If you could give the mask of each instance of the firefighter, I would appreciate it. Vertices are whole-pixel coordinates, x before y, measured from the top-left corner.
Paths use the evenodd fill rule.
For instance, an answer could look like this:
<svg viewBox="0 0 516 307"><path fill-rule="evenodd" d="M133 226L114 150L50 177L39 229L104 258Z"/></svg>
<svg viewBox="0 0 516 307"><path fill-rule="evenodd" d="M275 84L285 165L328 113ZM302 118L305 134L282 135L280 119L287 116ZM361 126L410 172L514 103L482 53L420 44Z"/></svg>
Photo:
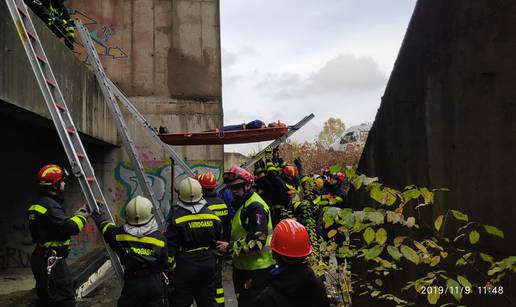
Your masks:
<svg viewBox="0 0 516 307"><path fill-rule="evenodd" d="M165 237L159 230L158 224L155 218L151 201L144 197L137 196L130 200L125 209L126 222L121 226L116 226L105 211L93 211L92 216L102 233L105 240L118 255L124 268L124 285L117 306L167 306L167 300L166 277L163 272L168 268L168 252ZM100 208L104 204L99 204Z"/></svg>
<svg viewBox="0 0 516 307"><path fill-rule="evenodd" d="M217 275L217 261L214 252L215 242L222 239L222 226L220 218L208 209L208 205L202 196L202 188L198 181L192 178L186 178L179 183L178 203L173 209L173 213L166 233L167 241L169 245L169 257L175 268L172 274L173 289L169 298L170 306L185 307L192 305L194 299L198 307L217 306L215 299Z"/></svg>
<svg viewBox="0 0 516 307"><path fill-rule="evenodd" d="M224 182L231 190L235 198L233 204L236 212L232 220L231 237L230 242L219 241L217 248L220 253L231 253L233 257L233 283L239 306L252 306L252 299L265 287L268 274L275 263L270 247L270 241L272 233L272 224L270 210L268 206L252 187L254 177L246 170L235 165L229 172L224 173Z"/></svg>
<svg viewBox="0 0 516 307"><path fill-rule="evenodd" d="M272 196L271 198L272 206L271 204L272 214L272 222L274 226L278 223L283 219L288 217L288 212L291 202L290 188L287 185L285 181L282 177L283 168L279 167L278 163L268 159L266 161L266 168L267 172L266 179L268 183L268 189L266 189L267 193ZM281 165L284 163L280 161Z"/></svg>
<svg viewBox="0 0 516 307"><path fill-rule="evenodd" d="M74 49L75 35L75 27L73 21L72 21L67 9L64 4L65 0L50 0L49 10L51 14L51 26L55 27L58 33L55 34L60 38L64 37L65 44L68 48L72 50Z"/></svg>
<svg viewBox="0 0 516 307"><path fill-rule="evenodd" d="M203 196L207 203L209 209L218 216L221 220L223 232L222 233L222 241L229 241L231 226L231 217L229 213L229 209L226 203L222 199L217 196L217 192L215 190L217 186L217 180L212 172L209 171L205 173L196 175L195 179L198 180L201 185L203 193ZM222 273L224 261L224 257L217 257L217 276L215 300L220 306L224 306L224 290L222 282Z"/></svg>
<svg viewBox="0 0 516 307"><path fill-rule="evenodd" d="M257 297L254 305L262 307L293 307L330 306L324 285L320 278L316 276L307 261L307 257L311 254L312 248L308 233L304 226L292 219L284 219L275 228L273 234L271 244L273 255L276 260L278 265L270 272L269 279L269 284Z"/></svg>
<svg viewBox="0 0 516 307"><path fill-rule="evenodd" d="M84 228L88 215L86 208L81 208L72 216L66 215L63 205L62 193L65 189L67 173L63 168L57 165L51 164L41 168L37 175L41 191L41 196L37 202L28 208L28 215L29 227L32 239L36 246L31 257L31 268L35 278L38 299L37 306L75 306L75 295L72 278L66 262L70 247L70 236L79 234Z"/></svg>

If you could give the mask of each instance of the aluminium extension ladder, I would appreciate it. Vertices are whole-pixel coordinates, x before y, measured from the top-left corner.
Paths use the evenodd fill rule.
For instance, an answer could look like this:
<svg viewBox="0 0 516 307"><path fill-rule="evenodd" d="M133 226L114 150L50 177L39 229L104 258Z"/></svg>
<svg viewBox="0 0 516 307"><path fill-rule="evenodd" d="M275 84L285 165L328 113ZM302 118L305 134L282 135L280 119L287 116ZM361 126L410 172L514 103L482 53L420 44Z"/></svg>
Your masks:
<svg viewBox="0 0 516 307"><path fill-rule="evenodd" d="M265 156L266 152L274 149L287 140L292 135L299 130L316 116L312 113L305 117L298 122L294 125L289 127L289 131L285 134L272 142L261 151L252 158L241 165L242 168L248 170L255 164ZM225 188L226 184L221 184L216 190L218 194L218 192Z"/></svg>
<svg viewBox="0 0 516 307"><path fill-rule="evenodd" d="M105 204L105 209L109 215L110 219L113 220L100 186L95 176L94 171L71 116L59 86L56 80L51 67L33 23L28 9L23 0L6 0L6 3L17 30L23 46L51 116L53 122L70 164L72 173L78 180L85 199L87 207L90 212L94 210L99 211L98 200ZM112 265L116 273L121 284L123 284L123 268L116 254L110 249L108 244L104 241ZM102 237L101 229L98 229L100 233Z"/></svg>

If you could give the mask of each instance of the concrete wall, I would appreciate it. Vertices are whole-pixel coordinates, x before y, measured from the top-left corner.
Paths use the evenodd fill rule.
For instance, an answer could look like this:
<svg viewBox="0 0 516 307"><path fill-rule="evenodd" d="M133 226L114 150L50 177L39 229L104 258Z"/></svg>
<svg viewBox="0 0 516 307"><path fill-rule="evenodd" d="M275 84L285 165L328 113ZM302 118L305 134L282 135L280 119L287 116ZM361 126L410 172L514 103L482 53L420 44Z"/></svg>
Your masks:
<svg viewBox="0 0 516 307"><path fill-rule="evenodd" d="M372 176L379 176L381 181L399 188L409 183L434 187L448 187L453 190L438 197L434 215L439 214L450 208L458 208L470 214L470 218L484 223L496 225L503 229L509 241L513 239L516 228L514 221L516 197L513 191L516 178L516 89L515 77L516 65L516 4L509 0L487 1L473 1L419 0L417 5L366 145L359 167L360 171ZM499 251L516 253L516 245L492 241Z"/></svg>
<svg viewBox="0 0 516 307"><path fill-rule="evenodd" d="M94 76L74 55L70 50L62 47L62 43L56 39L54 34L35 16L33 20L40 38L52 67L56 78L60 86L75 123L79 131L106 142L117 143L117 134L109 112ZM0 100L10 103L50 119L47 108L27 58L13 22L3 0L0 5Z"/></svg>
<svg viewBox="0 0 516 307"><path fill-rule="evenodd" d="M127 0L71 0L68 5L74 12L73 16L81 19L87 26L93 37L108 75L122 90L154 126L166 126L170 132L201 131L223 125L221 86L219 1ZM154 191L160 201L163 211L167 214L171 196L170 190L172 169L169 157L156 145L130 116L126 114L126 121L140 154L141 159L152 179ZM115 152L104 161L112 166L114 175L108 185L108 196L119 209L119 214L123 218L123 209L128 200L140 191L127 156L121 152ZM209 169L218 174L222 173L223 155L223 146L181 146L174 149L195 169ZM175 176L181 176L181 171L176 168ZM78 51L84 60L84 53L79 47Z"/></svg>
<svg viewBox="0 0 516 307"><path fill-rule="evenodd" d="M240 153L232 152L228 152L224 153L224 170L229 170L232 166L236 165L240 165L247 161L249 158L246 156Z"/></svg>

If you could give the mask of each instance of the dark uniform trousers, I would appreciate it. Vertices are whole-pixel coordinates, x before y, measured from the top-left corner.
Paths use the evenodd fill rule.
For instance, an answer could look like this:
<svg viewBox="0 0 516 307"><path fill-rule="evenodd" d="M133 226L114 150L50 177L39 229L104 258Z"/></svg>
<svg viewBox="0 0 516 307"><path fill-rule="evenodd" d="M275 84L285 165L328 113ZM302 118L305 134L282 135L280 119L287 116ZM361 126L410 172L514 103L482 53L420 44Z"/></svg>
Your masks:
<svg viewBox="0 0 516 307"><path fill-rule="evenodd" d="M258 295L266 288L269 275L272 267L267 268L263 269L253 270L240 270L234 267L233 268L233 282L238 301L238 307L254 307L253 302Z"/></svg>
<svg viewBox="0 0 516 307"><path fill-rule="evenodd" d="M51 253L51 249L45 249L37 247L32 254L31 259L31 268L36 281L36 291L38 296L37 305L38 307L47 306L66 307L75 306L75 295L72 278L64 257L56 262L52 269L50 274L47 273L47 261Z"/></svg>
<svg viewBox="0 0 516 307"><path fill-rule="evenodd" d="M161 272L150 272L142 275L131 275L127 273L124 278L125 282L121 295L118 301L118 307L141 306L155 307L160 306L167 306L166 290L166 286L160 273Z"/></svg>
<svg viewBox="0 0 516 307"><path fill-rule="evenodd" d="M222 199L218 197L216 192L212 191L206 191L205 189L204 194L205 200L207 201L208 207L213 213L221 219L222 226L223 230L223 234L222 241L229 241L230 237L231 227L231 217L229 213L229 209L226 203ZM221 307L225 306L224 297L224 290L222 281L222 277L224 264L224 259L221 255L221 257L216 257L216 281L215 296L215 300L218 304Z"/></svg>

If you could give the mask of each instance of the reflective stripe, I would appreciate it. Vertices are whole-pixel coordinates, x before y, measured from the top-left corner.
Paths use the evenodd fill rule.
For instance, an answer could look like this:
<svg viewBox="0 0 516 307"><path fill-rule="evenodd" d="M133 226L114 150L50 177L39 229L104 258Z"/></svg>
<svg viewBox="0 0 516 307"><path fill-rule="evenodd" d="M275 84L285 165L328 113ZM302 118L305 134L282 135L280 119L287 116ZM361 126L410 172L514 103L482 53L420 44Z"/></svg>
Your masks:
<svg viewBox="0 0 516 307"><path fill-rule="evenodd" d="M81 217L77 216L73 216L70 220L72 220L78 227L80 231L84 228L85 221L84 223L84 221Z"/></svg>
<svg viewBox="0 0 516 307"><path fill-rule="evenodd" d="M42 173L41 178L45 177L48 173L52 171L56 171L60 173L63 171L58 167L50 167L48 168ZM51 18L51 20L56 20L53 18Z"/></svg>
<svg viewBox="0 0 516 307"><path fill-rule="evenodd" d="M216 220L220 221L220 218L213 214L191 214L193 215L188 215L180 217L176 219L175 220L176 224L178 224L184 222L196 220Z"/></svg>
<svg viewBox="0 0 516 307"><path fill-rule="evenodd" d="M104 225L102 229L102 232L104 235L105 231L109 228L107 227L113 226L117 226L113 223L111 222L107 222L109 223L106 223L106 225Z"/></svg>
<svg viewBox="0 0 516 307"><path fill-rule="evenodd" d="M167 261L168 259L168 263L170 263L170 264L174 262L175 258L176 257L168 257Z"/></svg>
<svg viewBox="0 0 516 307"><path fill-rule="evenodd" d="M210 248L208 247L199 247L197 248L191 249L189 250L184 251L186 252L192 252L204 250L208 250Z"/></svg>
<svg viewBox="0 0 516 307"><path fill-rule="evenodd" d="M217 294L224 294L224 288L218 288L216 291Z"/></svg>
<svg viewBox="0 0 516 307"><path fill-rule="evenodd" d="M116 237L116 241L125 241L134 242L145 243L158 246L160 247L164 247L165 246L165 242L161 240L155 238L149 237L139 237L127 234L117 234Z"/></svg>
<svg viewBox="0 0 516 307"><path fill-rule="evenodd" d="M224 303L224 297L220 297L222 298L215 298L215 301L220 304L223 303Z"/></svg>
<svg viewBox="0 0 516 307"><path fill-rule="evenodd" d="M50 247L57 247L66 246L70 245L70 240L66 240L64 241L50 241L42 243L38 243L38 246L47 248Z"/></svg>
<svg viewBox="0 0 516 307"><path fill-rule="evenodd" d="M226 209L227 209L227 205L225 204L212 204L214 205L209 205L208 208L209 210Z"/></svg>
<svg viewBox="0 0 516 307"><path fill-rule="evenodd" d="M311 179L309 178L311 177L305 176L302 178L301 178L300 182L303 183Z"/></svg>
<svg viewBox="0 0 516 307"><path fill-rule="evenodd" d="M36 204L32 205L28 210L29 211L36 211L42 214L45 214L47 212L47 208L44 207L40 205Z"/></svg>

